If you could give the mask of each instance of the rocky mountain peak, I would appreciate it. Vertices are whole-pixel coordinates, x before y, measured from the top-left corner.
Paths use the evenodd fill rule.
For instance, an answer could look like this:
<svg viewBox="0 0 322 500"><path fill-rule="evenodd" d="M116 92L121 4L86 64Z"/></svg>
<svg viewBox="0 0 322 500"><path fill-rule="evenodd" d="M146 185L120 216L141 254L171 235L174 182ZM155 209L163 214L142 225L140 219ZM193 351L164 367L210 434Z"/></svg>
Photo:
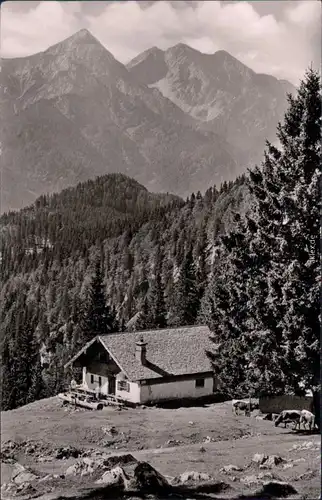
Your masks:
<svg viewBox="0 0 322 500"><path fill-rule="evenodd" d="M151 62L159 60L164 60L164 51L159 48L155 46L149 49L148 49L141 53L130 61L126 66L129 69L131 69L137 65L143 63L148 59L150 63Z"/></svg>
<svg viewBox="0 0 322 500"><path fill-rule="evenodd" d="M177 58L188 58L196 56L201 55L201 53L195 49L183 43L179 43L174 46L169 48L165 53L166 59Z"/></svg>
<svg viewBox="0 0 322 500"><path fill-rule="evenodd" d="M45 52L52 53L58 50L64 51L65 50L69 50L73 47L76 47L80 45L85 45L89 44L104 48L102 44L92 35L90 31L84 28L78 31L67 38L58 43L51 47Z"/></svg>
<svg viewBox="0 0 322 500"><path fill-rule="evenodd" d="M45 61L51 61L57 71L63 70L71 72L74 64L79 64L91 70L93 75L97 76L108 75L117 77L119 74L123 75L126 71L123 65L117 61L111 53L86 29L82 29L55 45L46 50L43 54Z"/></svg>

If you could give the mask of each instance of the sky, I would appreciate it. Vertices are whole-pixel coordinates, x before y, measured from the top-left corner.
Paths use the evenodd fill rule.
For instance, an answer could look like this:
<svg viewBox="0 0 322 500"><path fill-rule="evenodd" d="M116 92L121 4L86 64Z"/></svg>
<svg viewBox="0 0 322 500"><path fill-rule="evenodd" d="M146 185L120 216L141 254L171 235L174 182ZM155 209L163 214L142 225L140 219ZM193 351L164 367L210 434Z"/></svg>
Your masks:
<svg viewBox="0 0 322 500"><path fill-rule="evenodd" d="M83 28L87 28L119 61L126 63L141 52L154 46L165 49L181 42L186 44L204 53L212 53L223 48L256 72L271 74L279 78L287 79L296 85L303 76L308 66L321 67L321 4L320 0L228 1L186 1L182 0L170 1L75 1L71 2L47 1L5 1L1 6L1 22L0 45L2 57L21 57L45 50L50 46L64 39Z"/></svg>

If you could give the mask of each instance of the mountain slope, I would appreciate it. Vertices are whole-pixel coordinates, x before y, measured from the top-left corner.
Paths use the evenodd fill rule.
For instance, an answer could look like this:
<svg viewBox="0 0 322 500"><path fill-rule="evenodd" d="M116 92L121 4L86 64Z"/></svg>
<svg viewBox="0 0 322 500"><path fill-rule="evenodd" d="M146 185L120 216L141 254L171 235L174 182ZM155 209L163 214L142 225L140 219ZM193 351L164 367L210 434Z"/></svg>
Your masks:
<svg viewBox="0 0 322 500"><path fill-rule="evenodd" d="M199 121L201 127L217 132L224 137L242 153L243 162L259 161L262 156L265 139L275 140L276 124L283 118L286 107L286 93L296 91L289 82L279 80L269 75L257 74L225 51L221 50L213 54L203 54L185 44L179 44L164 51L155 47L141 54L127 64L127 68L138 81L158 90L191 116Z"/></svg>
<svg viewBox="0 0 322 500"><path fill-rule="evenodd" d="M86 30L82 30L73 36L42 53L2 62L0 113L5 119L1 120L0 129L2 140L2 161L3 165L1 209L19 208L33 201L39 194L54 191L94 176L112 172L121 172L132 176L154 191L169 191L184 195L193 190L203 189L210 184L235 177L237 167L227 142L212 132L197 130L196 121L158 91L141 84Z"/></svg>

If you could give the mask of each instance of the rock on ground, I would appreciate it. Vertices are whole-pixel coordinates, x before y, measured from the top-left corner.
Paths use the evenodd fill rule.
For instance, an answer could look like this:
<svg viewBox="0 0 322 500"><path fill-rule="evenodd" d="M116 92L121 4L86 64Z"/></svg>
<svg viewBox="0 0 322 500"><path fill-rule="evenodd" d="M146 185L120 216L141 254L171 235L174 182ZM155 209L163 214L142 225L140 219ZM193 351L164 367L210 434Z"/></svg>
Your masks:
<svg viewBox="0 0 322 500"><path fill-rule="evenodd" d="M170 486L166 478L155 469L147 462L139 462L134 471L134 479L137 490L138 489L141 491L150 491L157 492L161 490L168 489Z"/></svg>
<svg viewBox="0 0 322 500"><path fill-rule="evenodd" d="M202 473L194 471L187 471L182 474L176 478L174 479L174 483L185 484L189 482L204 481L208 481L212 480L212 478L209 474L205 473Z"/></svg>
<svg viewBox="0 0 322 500"><path fill-rule="evenodd" d="M240 479L241 482L247 485L256 484L264 482L266 480L270 479L274 479L274 477L272 473L268 472L263 472L256 475L255 474L246 476Z"/></svg>
<svg viewBox="0 0 322 500"><path fill-rule="evenodd" d="M85 457L78 459L76 463L68 467L65 472L66 476L78 475L82 476L91 474L98 470L98 469L109 470L113 469L116 465L120 466L126 466L130 464L138 464L137 460L130 454L124 454L126 455L114 456L99 455L95 457Z"/></svg>
<svg viewBox="0 0 322 500"><path fill-rule="evenodd" d="M119 466L116 467L109 471L104 472L104 473L101 478L96 481L96 484L103 484L113 486L124 486L128 479L123 469Z"/></svg>
<svg viewBox="0 0 322 500"><path fill-rule="evenodd" d="M68 447L61 447L56 450L55 457L56 459L60 459L77 458L81 455L81 451L71 446L66 446Z"/></svg>
<svg viewBox="0 0 322 500"><path fill-rule="evenodd" d="M84 458L79 460L74 464L70 466L66 469L65 474L67 476L78 475L82 476L91 474L98 468L102 465L100 461L95 461L87 457Z"/></svg>
<svg viewBox="0 0 322 500"><path fill-rule="evenodd" d="M253 456L252 461L252 462L257 463L259 465L263 464L268 458L268 456L264 454L261 454L257 453Z"/></svg>
<svg viewBox="0 0 322 500"><path fill-rule="evenodd" d="M31 472L23 466L22 465L17 463L18 464L15 464L14 470L11 477L11 481L19 485L25 483L29 483L33 481L38 478L38 476Z"/></svg>
<svg viewBox="0 0 322 500"><path fill-rule="evenodd" d="M243 469L237 466L230 464L231 465L227 465L220 469L220 472L225 473L229 473L237 471L242 471Z"/></svg>
<svg viewBox="0 0 322 500"><path fill-rule="evenodd" d="M270 455L270 456L263 454L258 454L258 453L253 456L252 461L253 462L259 465L260 468L270 468L278 465L285 461L286 460L281 457L276 455Z"/></svg>
<svg viewBox="0 0 322 500"><path fill-rule="evenodd" d="M275 455L272 455L268 456L267 460L264 461L264 463L260 464L260 468L270 468L278 465L285 461L282 457Z"/></svg>

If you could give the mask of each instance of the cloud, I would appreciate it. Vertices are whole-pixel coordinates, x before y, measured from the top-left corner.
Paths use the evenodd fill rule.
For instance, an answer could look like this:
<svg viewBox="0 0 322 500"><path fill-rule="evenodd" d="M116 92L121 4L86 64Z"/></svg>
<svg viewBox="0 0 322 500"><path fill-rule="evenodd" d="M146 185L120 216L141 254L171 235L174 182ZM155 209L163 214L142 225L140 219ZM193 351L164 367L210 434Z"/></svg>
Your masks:
<svg viewBox="0 0 322 500"><path fill-rule="evenodd" d="M80 13L79 2L75 2L74 9L63 7L61 3L54 1L45 1L39 3L35 1L36 6L24 12L18 12L14 4L17 2L5 2L1 8L1 55L4 57L16 57L28 55L45 50L50 46L69 36L79 29L82 21L77 18L77 6ZM33 2L29 2L30 6Z"/></svg>
<svg viewBox="0 0 322 500"><path fill-rule="evenodd" d="M265 2L265 14L259 12L255 2L225 2L207 0L196 2L170 2L164 1L139 3L134 1L97 3L87 2L36 2L26 11L20 12L10 6L20 2L6 2L2 8L2 53L4 57L11 57L25 55L43 50L84 27L88 28L116 58L125 63L142 51L154 46L165 49L179 42L185 43L202 52L210 53L220 49L225 49L257 72L268 73L297 83L308 66L314 61L319 65L320 59L319 45L321 33L321 3L315 0L295 1L291 3L281 1L277 17L276 2L271 2L272 8L269 14L269 2Z"/></svg>

